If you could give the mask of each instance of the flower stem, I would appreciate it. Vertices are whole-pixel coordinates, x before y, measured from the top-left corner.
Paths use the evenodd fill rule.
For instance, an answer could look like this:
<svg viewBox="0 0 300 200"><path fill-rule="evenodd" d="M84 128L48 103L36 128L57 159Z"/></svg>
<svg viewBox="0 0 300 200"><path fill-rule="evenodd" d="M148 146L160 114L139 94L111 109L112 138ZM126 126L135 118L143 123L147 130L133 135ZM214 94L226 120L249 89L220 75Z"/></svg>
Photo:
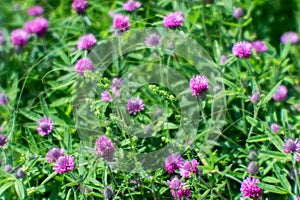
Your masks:
<svg viewBox="0 0 300 200"><path fill-rule="evenodd" d="M251 65L248 60L247 58L246 61L246 62L248 66L249 70L251 74L252 84L252 92L254 93L255 91L259 91L258 85L256 81L254 72Z"/></svg>
<svg viewBox="0 0 300 200"><path fill-rule="evenodd" d="M256 119L258 114L259 109L260 108L255 105L254 106L254 119ZM248 138L251 136L254 126L255 125L251 124L251 127L248 134Z"/></svg>
<svg viewBox="0 0 300 200"><path fill-rule="evenodd" d="M110 164L107 164L110 174L115 185L116 186L118 186L118 184L115 179L111 169L109 165Z"/></svg>
<svg viewBox="0 0 300 200"><path fill-rule="evenodd" d="M75 181L77 181L77 179L75 175L74 175L72 171L71 170L70 174Z"/></svg>
<svg viewBox="0 0 300 200"><path fill-rule="evenodd" d="M202 117L204 121L208 128L208 124L204 110L203 102L201 98L197 97L198 100L200 105L200 110Z"/></svg>

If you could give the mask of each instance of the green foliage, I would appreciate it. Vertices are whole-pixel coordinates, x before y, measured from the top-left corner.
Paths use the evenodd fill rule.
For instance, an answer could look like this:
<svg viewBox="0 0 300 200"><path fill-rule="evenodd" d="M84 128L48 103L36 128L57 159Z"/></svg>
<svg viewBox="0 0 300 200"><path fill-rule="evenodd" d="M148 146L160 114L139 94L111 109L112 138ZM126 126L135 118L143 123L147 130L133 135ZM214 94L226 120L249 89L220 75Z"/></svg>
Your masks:
<svg viewBox="0 0 300 200"><path fill-rule="evenodd" d="M77 49L77 42L82 35L90 33L94 34L99 44L104 43L111 37L115 37L110 12L126 14L130 17L131 30L149 27L163 27L163 16L174 11L182 11L186 17L182 27L178 28L178 32L202 45L214 62L222 77L211 81L221 81L225 87L226 111L225 125L217 141L212 141L213 148L203 155L203 143L207 137L212 116L212 95L207 94L207 98L194 108L202 116L192 145L188 145L182 156L186 160L196 159L200 163L197 174L192 173L190 178L182 178L192 193L192 199L240 199L242 195L240 189L242 181L249 176L258 178L261 182L257 185L263 190L261 199L295 199L300 195L299 164L296 160L297 153L284 153L284 144L288 138L299 139L299 102L300 80L299 44L280 44L280 36L285 32L294 31L299 33L300 14L300 3L296 0L276 0L272 1L256 0L215 0L213 4L203 0L147 0L141 1L143 6L133 13L125 12L122 7L123 1L105 1L89 0L86 13L78 16L71 8L71 1L31 1L1 1L0 27L7 42L0 46L0 94L5 93L8 98L8 104L0 106L0 123L3 128L2 133L8 137L8 142L0 150L2 165L0 169L0 199L104 199L103 192L107 186L111 186L115 199L172 199L168 182L173 177L162 168L154 170L142 170L136 165L135 172L129 173L116 169L103 159L95 156L95 150L86 147L77 127L78 119L73 115L75 96L81 80L94 81L96 86L96 96L85 98L86 110L92 110L96 117L98 124L88 124L89 116L82 116L87 122L84 127L92 133L95 127L100 127L93 136L105 135L113 141L117 148L138 153L146 153L156 151L172 143L182 123L191 123L184 118L180 109L180 100L171 89L157 84L143 85L135 91L134 96L142 98L146 104L145 110L135 116L130 115L127 122L114 112L116 104L101 101L100 94L105 90L111 90L112 78L128 73L132 70L145 65L148 72L155 70L153 63L163 64L179 72L187 81L199 72L197 66L169 51L164 51L158 48L138 49L118 57L120 52L112 52L113 62L108 64L107 70L93 73L88 72L81 78L73 67L79 58L88 57L90 51L81 51ZM17 28L24 28L24 23L34 18L27 15L27 8L39 3L45 10L43 16L49 20L49 27L45 37L39 38L31 35L27 44L20 54L16 52L10 40L10 32ZM46 154L53 147L64 148L66 154L75 156L76 170L59 175L53 171L53 163L47 163ZM245 41L263 40L268 48L268 52L258 53L253 50L250 59L242 59L234 56L230 50L236 41ZM54 120L54 130L48 135L42 138L37 132L38 120L46 116ZM146 129L148 125L152 125L152 138L132 136L131 132L137 127ZM288 87L288 96L285 101L277 102L272 98L281 84ZM247 171L247 165L252 160L256 160L259 170L254 176ZM239 19L232 17L233 9L238 6L244 9L245 15ZM256 104L252 103L248 97L257 91L261 93L261 100ZM166 114L158 118L151 112L158 105ZM277 123L281 128L276 134L270 127L271 123ZM23 178L17 177L16 172L20 167L27 175ZM228 59L223 65L219 63L221 55L227 55ZM12 164L12 171L8 172L3 169L6 164ZM173 175L180 175L178 168ZM95 137L88 142L94 143ZM183 82L178 81L179 88Z"/></svg>

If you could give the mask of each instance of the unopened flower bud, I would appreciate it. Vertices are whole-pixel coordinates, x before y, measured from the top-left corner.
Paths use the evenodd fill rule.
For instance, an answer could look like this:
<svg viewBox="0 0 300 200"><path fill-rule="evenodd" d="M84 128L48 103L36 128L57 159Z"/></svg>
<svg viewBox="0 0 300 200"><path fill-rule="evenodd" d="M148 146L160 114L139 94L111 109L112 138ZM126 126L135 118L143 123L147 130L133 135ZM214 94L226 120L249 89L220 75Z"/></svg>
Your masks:
<svg viewBox="0 0 300 200"><path fill-rule="evenodd" d="M251 161L248 165L247 169L250 174L257 174L258 170L258 166L256 162L255 161Z"/></svg>
<svg viewBox="0 0 300 200"><path fill-rule="evenodd" d="M109 200L113 199L114 195L114 193L111 186L105 186L104 190L103 191L104 198Z"/></svg>

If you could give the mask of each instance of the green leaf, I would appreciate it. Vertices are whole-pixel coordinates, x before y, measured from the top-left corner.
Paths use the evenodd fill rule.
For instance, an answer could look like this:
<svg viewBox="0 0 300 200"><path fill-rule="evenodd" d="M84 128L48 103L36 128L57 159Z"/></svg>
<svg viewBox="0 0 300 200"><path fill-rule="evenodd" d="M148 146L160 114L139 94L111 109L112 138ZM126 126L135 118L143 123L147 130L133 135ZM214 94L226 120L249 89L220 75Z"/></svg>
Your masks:
<svg viewBox="0 0 300 200"><path fill-rule="evenodd" d="M273 177L269 176L262 178L263 183L264 182L271 183L277 183L281 182L277 179Z"/></svg>
<svg viewBox="0 0 300 200"><path fill-rule="evenodd" d="M215 59L216 60L217 60L221 57L221 53L218 42L215 40L213 42L213 52Z"/></svg>
<svg viewBox="0 0 300 200"><path fill-rule="evenodd" d="M284 148L283 145L284 143L279 136L270 130L266 129L268 130L265 131L269 138L272 144L281 152L283 152ZM267 124L266 125L267 127Z"/></svg>
<svg viewBox="0 0 300 200"><path fill-rule="evenodd" d="M88 16L85 15L83 18L84 22L89 26L91 26L92 23L91 22Z"/></svg>
<svg viewBox="0 0 300 200"><path fill-rule="evenodd" d="M279 152L275 151L261 150L260 152L259 150L259 155L257 156L261 158L265 157L268 157L279 160L286 160L287 158L286 154Z"/></svg>
<svg viewBox="0 0 300 200"><path fill-rule="evenodd" d="M41 94L40 99L41 109L44 114L44 115L49 116L49 111L48 106L43 96Z"/></svg>
<svg viewBox="0 0 300 200"><path fill-rule="evenodd" d="M42 185L46 183L53 178L56 174L54 171L53 173L48 176L41 184Z"/></svg>
<svg viewBox="0 0 300 200"><path fill-rule="evenodd" d="M69 73L65 75L58 78L56 83L59 82L68 82L74 80L76 77L77 76L73 73Z"/></svg>
<svg viewBox="0 0 300 200"><path fill-rule="evenodd" d="M287 57L289 52L290 52L291 44L289 41L288 43L283 46L283 49L280 54L280 59L283 60Z"/></svg>
<svg viewBox="0 0 300 200"><path fill-rule="evenodd" d="M63 139L64 145L66 148L67 152L70 152L72 148L72 138L68 128L67 126L64 131Z"/></svg>
<svg viewBox="0 0 300 200"><path fill-rule="evenodd" d="M66 184L63 186L62 187L62 188L71 187L78 185L81 181L82 180L77 180Z"/></svg>
<svg viewBox="0 0 300 200"><path fill-rule="evenodd" d="M215 78L218 80L216 81L221 81L222 82L226 85L235 90L239 89L238 88L238 86L232 82L224 78L217 78L219 77Z"/></svg>
<svg viewBox="0 0 300 200"><path fill-rule="evenodd" d="M266 192L280 194L288 194L288 190L287 192L285 189L278 186L273 185L264 183L258 183L257 186L258 186L264 190Z"/></svg>
<svg viewBox="0 0 300 200"><path fill-rule="evenodd" d="M224 25L226 25L234 27L239 27L240 25L240 24L228 22L223 22Z"/></svg>
<svg viewBox="0 0 300 200"><path fill-rule="evenodd" d="M68 103L71 102L71 98L69 97L66 97L62 98L57 98L59 99L50 104L50 107L55 107L63 105Z"/></svg>
<svg viewBox="0 0 300 200"><path fill-rule="evenodd" d="M278 166L278 165L275 164L274 166L274 170L276 175L279 180L281 185L288 191L289 191L290 194L291 192L291 187L289 182L286 177L287 176L286 172L284 175L283 172Z"/></svg>
<svg viewBox="0 0 300 200"><path fill-rule="evenodd" d="M64 83L60 84L56 84L56 83L52 81L47 82L49 83L50 82L50 84L54 84L54 86L50 85L53 87L50 89L55 90L59 90L66 89L64 88L74 83L75 82L73 79L72 81L68 81Z"/></svg>
<svg viewBox="0 0 300 200"><path fill-rule="evenodd" d="M19 112L26 117L32 120L37 122L41 117L37 114L33 112L29 111L21 110Z"/></svg>
<svg viewBox="0 0 300 200"><path fill-rule="evenodd" d="M25 199L26 195L26 191L22 182L23 181L21 181L18 179L16 179L15 182L15 189L17 194L20 200L21 198L21 200Z"/></svg>
<svg viewBox="0 0 300 200"><path fill-rule="evenodd" d="M252 18L250 18L242 24L242 27L244 27L251 23L252 22Z"/></svg>
<svg viewBox="0 0 300 200"><path fill-rule="evenodd" d="M30 141L31 148L33 151L31 152L37 152L35 153L39 152L40 149L38 147L36 141L31 132L32 131L30 131L28 126L26 126L25 131L26 139L28 142L29 143Z"/></svg>
<svg viewBox="0 0 300 200"><path fill-rule="evenodd" d="M257 120L249 116L246 116L247 121L253 126L256 126L258 122Z"/></svg>
<svg viewBox="0 0 300 200"><path fill-rule="evenodd" d="M58 50L57 52L63 61L67 66L71 66L71 63L69 58L62 50Z"/></svg>
<svg viewBox="0 0 300 200"><path fill-rule="evenodd" d="M256 142L260 142L264 141L269 140L269 137L266 135L265 134L261 135L253 136L247 139L248 144L249 143Z"/></svg>
<svg viewBox="0 0 300 200"><path fill-rule="evenodd" d="M285 127L288 126L288 111L286 109L282 108L281 111L281 121L284 123Z"/></svg>
<svg viewBox="0 0 300 200"><path fill-rule="evenodd" d="M164 128L164 130L173 129L178 129L179 126L173 123L167 122L165 123L164 124L163 130Z"/></svg>
<svg viewBox="0 0 300 200"><path fill-rule="evenodd" d="M79 171L80 179L82 179L84 171L84 165L83 167L84 159L83 150L83 146L82 142L80 142L79 157Z"/></svg>
<svg viewBox="0 0 300 200"><path fill-rule="evenodd" d="M0 191L0 196L2 196L2 195L7 189L13 185L14 185L14 182L7 182L7 183L1 186Z"/></svg>
<svg viewBox="0 0 300 200"><path fill-rule="evenodd" d="M72 189L69 189L66 197L66 200L69 200L71 195Z"/></svg>

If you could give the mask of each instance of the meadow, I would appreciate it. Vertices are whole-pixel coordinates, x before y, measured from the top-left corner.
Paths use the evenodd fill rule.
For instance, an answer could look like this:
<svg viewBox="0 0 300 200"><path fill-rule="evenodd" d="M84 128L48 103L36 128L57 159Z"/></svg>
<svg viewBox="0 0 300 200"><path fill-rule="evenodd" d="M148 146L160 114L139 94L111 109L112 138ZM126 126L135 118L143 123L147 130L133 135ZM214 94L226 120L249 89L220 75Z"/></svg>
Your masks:
<svg viewBox="0 0 300 200"><path fill-rule="evenodd" d="M6 200L23 199L72 199L193 200L203 199L240 200L300 200L300 143L299 139L300 115L300 102L298 98L300 90L300 1L296 0L85 0L59 0L55 1L37 0L14 0L1 2L0 15L0 199Z"/></svg>

